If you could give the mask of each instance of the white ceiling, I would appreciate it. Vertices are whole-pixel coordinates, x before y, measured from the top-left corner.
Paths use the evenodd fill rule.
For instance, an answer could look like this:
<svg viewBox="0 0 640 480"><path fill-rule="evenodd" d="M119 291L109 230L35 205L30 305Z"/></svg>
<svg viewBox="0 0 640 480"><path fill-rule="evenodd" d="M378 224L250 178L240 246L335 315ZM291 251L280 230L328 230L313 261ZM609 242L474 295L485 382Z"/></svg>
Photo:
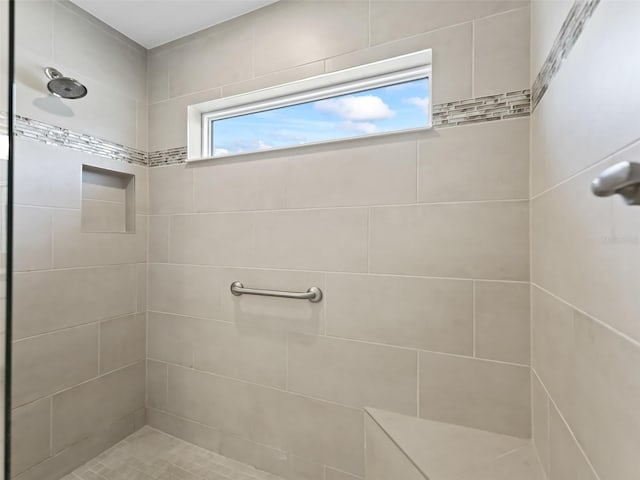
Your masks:
<svg viewBox="0 0 640 480"><path fill-rule="evenodd" d="M273 3L278 0L71 0L72 2L141 45L149 49L236 17Z"/></svg>

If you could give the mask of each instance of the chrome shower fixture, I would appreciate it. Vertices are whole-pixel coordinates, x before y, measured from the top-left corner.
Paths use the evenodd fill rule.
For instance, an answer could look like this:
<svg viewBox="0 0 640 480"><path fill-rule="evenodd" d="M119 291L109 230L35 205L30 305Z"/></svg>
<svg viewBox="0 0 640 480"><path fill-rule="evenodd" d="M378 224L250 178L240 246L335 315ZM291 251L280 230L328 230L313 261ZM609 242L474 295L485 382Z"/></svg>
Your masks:
<svg viewBox="0 0 640 480"><path fill-rule="evenodd" d="M52 67L48 67L44 70L46 75L50 80L47 85L49 92L58 97L66 99L78 99L84 97L88 92L87 88L80 82L70 77L66 77L58 70Z"/></svg>

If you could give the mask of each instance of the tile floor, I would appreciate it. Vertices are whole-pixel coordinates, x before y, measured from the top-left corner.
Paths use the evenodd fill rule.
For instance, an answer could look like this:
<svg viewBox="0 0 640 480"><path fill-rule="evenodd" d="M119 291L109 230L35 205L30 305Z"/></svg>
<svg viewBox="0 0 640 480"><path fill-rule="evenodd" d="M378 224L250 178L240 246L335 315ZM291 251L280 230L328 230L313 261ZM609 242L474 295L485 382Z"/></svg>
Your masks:
<svg viewBox="0 0 640 480"><path fill-rule="evenodd" d="M201 448L163 433L150 427L145 427L123 440L62 479L63 480L232 480L282 480L281 478L258 470L252 467Z"/></svg>

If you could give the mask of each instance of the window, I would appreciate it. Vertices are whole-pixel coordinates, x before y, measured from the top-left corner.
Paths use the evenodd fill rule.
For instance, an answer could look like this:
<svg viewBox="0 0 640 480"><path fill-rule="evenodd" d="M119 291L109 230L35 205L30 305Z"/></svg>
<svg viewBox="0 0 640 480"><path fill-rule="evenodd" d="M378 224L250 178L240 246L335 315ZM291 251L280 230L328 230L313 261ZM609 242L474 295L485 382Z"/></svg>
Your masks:
<svg viewBox="0 0 640 480"><path fill-rule="evenodd" d="M357 137L431 127L431 94L430 90L431 70L431 51L427 50L366 65L249 93L189 106L189 130L188 161L221 157L274 149L280 149Z"/></svg>

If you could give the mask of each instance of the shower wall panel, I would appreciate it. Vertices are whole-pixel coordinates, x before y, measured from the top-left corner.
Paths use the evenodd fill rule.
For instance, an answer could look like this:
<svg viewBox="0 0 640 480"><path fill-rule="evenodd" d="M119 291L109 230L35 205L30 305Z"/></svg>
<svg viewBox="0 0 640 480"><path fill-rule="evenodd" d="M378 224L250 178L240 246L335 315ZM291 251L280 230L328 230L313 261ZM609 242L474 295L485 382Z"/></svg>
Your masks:
<svg viewBox="0 0 640 480"><path fill-rule="evenodd" d="M13 427L12 473L14 478L45 480L61 477L144 424L145 378L146 272L148 185L148 168L80 151L78 147L98 151L104 141L130 149L146 149L146 51L65 1L29 1L17 3L17 113L22 117L16 149L14 316ZM86 233L81 228L82 164L135 175L136 193L136 225L134 233ZM83 82L90 90L86 98L69 102L48 95L43 69L50 65ZM65 142L68 129L85 134L80 141ZM106 195L93 203L106 207L111 199Z"/></svg>
<svg viewBox="0 0 640 480"><path fill-rule="evenodd" d="M516 92L529 94L529 3L511 2L335 2L281 2L149 52L150 158L150 171L148 377L148 423L165 431L290 479L359 478L363 477L363 406L369 406L526 437L530 436L528 140L528 117L471 123L419 133L356 140L184 166L186 104L231 95L428 48L433 48L433 101L439 111L452 110L461 101ZM236 279L251 287L303 291L316 284L326 292L322 303L230 295L229 286Z"/></svg>
<svg viewBox="0 0 640 480"><path fill-rule="evenodd" d="M637 479L640 463L637 453L640 442L640 374L640 297L638 293L640 263L639 210L625 205L620 197L596 198L590 191L590 183L606 167L621 161L638 161L640 154L640 129L636 120L640 102L636 93L640 78L640 69L635 61L640 43L640 3L611 1L605 2L533 2L532 9L532 70L554 72L546 66L568 51L556 75L540 75L547 88L531 117L531 187L533 426L534 441L551 480L579 479L626 480Z"/></svg>

